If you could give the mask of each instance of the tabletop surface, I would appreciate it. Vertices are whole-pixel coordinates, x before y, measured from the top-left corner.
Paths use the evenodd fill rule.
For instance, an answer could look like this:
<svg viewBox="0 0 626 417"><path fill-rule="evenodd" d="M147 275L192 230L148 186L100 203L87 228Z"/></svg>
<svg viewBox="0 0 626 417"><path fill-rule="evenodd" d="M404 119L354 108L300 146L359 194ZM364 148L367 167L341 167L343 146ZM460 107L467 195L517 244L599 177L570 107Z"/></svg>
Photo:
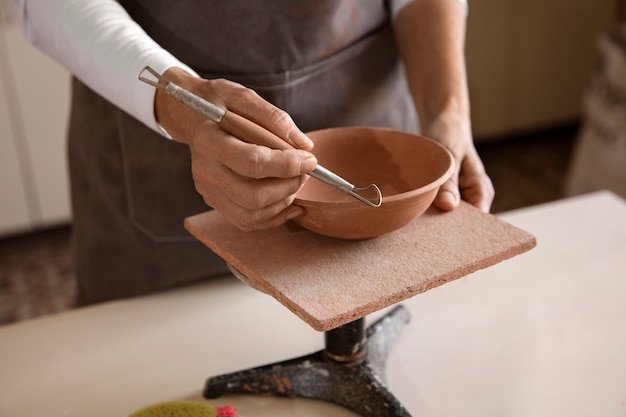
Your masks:
<svg viewBox="0 0 626 417"><path fill-rule="evenodd" d="M626 285L626 202L610 193L598 193L503 214L499 217L537 237L537 247L526 253L402 301L413 317L391 350L386 372L389 387L413 415L473 417L496 416L518 417L541 416L622 416L626 415L626 333L624 329ZM323 336L271 297L241 283L230 275L211 282L148 296L107 303L0 327L0 416L37 416L124 417L140 408L158 402L183 399L203 400L201 393L206 377L300 356L323 348ZM321 416L354 417L352 412L313 400L241 396L208 400L215 405L234 404L245 417ZM379 311L366 319L374 321Z"/></svg>
<svg viewBox="0 0 626 417"><path fill-rule="evenodd" d="M290 224L273 229L254 232L242 232L232 225L217 211L206 212L187 219L184 225L200 240L245 276L254 286L271 295L316 330L329 330L466 275L479 269L487 267L531 249L535 244L534 236L490 214L484 213L462 201L458 208L449 212L442 212L434 207L402 229L373 239L353 241L325 237Z"/></svg>

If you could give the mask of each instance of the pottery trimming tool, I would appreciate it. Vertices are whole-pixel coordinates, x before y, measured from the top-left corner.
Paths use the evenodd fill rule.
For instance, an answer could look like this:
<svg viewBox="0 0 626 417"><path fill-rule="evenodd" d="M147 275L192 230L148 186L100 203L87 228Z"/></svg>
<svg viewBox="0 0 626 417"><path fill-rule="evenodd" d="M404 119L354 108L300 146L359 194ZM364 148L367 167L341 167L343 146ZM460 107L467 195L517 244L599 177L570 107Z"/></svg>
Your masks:
<svg viewBox="0 0 626 417"><path fill-rule="evenodd" d="M238 138L247 142L272 148L285 150L295 148L276 135L253 122L235 113L223 109L168 80L148 65L139 73L139 80L162 90L179 101L217 124L220 128ZM364 187L357 187L333 172L318 164L314 170L307 174L337 189L350 195L370 207L380 207L383 201L382 192L375 183ZM357 193L371 188L377 193L377 201L372 201ZM144 73L149 72L155 79L148 78Z"/></svg>

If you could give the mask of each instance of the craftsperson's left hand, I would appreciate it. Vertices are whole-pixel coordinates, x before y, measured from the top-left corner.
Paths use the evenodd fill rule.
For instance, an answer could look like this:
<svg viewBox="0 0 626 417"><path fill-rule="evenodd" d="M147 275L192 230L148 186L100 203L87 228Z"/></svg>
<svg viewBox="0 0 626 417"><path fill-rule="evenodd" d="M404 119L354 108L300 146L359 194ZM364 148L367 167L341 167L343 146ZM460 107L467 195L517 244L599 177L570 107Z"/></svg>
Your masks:
<svg viewBox="0 0 626 417"><path fill-rule="evenodd" d="M452 176L440 189L434 203L439 209L448 211L457 207L461 199L485 212L489 212L495 193L493 185L475 148L469 127L463 127L458 124L433 123L423 131L424 135L436 140L448 148L455 160L456 168Z"/></svg>
<svg viewBox="0 0 626 417"><path fill-rule="evenodd" d="M434 202L437 207L443 210L451 210L457 207L462 199L488 213L494 197L494 188L474 147L471 129L468 90L464 54L464 42L466 22L466 10L458 0L421 0L411 2L398 12L394 27L397 45L405 65L408 82L419 118L422 134L438 141L450 150L456 162L456 170L452 178L442 186Z"/></svg>

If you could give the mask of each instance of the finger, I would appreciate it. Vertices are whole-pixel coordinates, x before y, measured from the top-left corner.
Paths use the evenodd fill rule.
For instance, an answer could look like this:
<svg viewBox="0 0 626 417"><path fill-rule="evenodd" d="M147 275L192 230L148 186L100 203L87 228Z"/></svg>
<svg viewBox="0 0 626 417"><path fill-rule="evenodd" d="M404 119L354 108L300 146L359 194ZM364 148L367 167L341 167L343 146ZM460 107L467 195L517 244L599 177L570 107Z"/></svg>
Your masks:
<svg viewBox="0 0 626 417"><path fill-rule="evenodd" d="M302 186L307 178L304 174L288 178L277 178L273 177L256 179L239 174L223 163L215 160L202 160L195 158L192 163L192 172L196 188L205 199L206 203L211 205L208 200L213 196L223 195L235 204L249 210L257 210L293 196Z"/></svg>
<svg viewBox="0 0 626 417"><path fill-rule="evenodd" d="M240 86L237 88L231 88L227 97L224 98L228 110L232 111L258 124L281 138L293 146L299 149L309 150L313 149L313 142L297 127L292 118L288 113L265 100L251 89Z"/></svg>
<svg viewBox="0 0 626 417"><path fill-rule="evenodd" d="M495 195L495 191L492 183L487 174L473 178L465 179L461 182L461 194L464 200L486 213L489 212Z"/></svg>
<svg viewBox="0 0 626 417"><path fill-rule="evenodd" d="M483 165L477 153L470 153L466 158L463 165L463 170L459 179L459 184L462 198L466 201L484 212L489 212L492 203L495 195L495 191L491 180L487 174Z"/></svg>
<svg viewBox="0 0 626 417"><path fill-rule="evenodd" d="M300 207L292 205L293 198L288 198L266 207L256 210L250 210L238 205L227 199L219 202L215 208L222 213L229 222L242 231L250 231L267 229L279 226L294 218L303 214L304 209Z"/></svg>
<svg viewBox="0 0 626 417"><path fill-rule="evenodd" d="M280 203L281 202L287 202L279 209L274 208L273 216L292 202L295 196L306 180L305 176L287 179L277 179L273 178L269 179L231 181L223 186L223 191L231 201L244 209L252 211L257 210L262 210Z"/></svg>
<svg viewBox="0 0 626 417"><path fill-rule="evenodd" d="M456 208L459 204L460 198L460 194L458 186L455 175L450 179L441 186L437 195L434 201L435 206L440 209L446 211L450 211Z"/></svg>
<svg viewBox="0 0 626 417"><path fill-rule="evenodd" d="M196 189L203 198L206 204L211 207L222 213L228 221L243 230L254 230L258 228L264 228L264 225L279 224L300 213L300 211L289 217L289 212L283 213L281 218L280 214L289 207L295 198L295 195L291 194L271 204L260 204L259 207L250 208L238 203L239 200L247 201L246 192L242 192L239 188L235 193L224 192L222 188L223 184L214 184L206 182L196 182Z"/></svg>
<svg viewBox="0 0 626 417"><path fill-rule="evenodd" d="M294 149L284 150L275 150L262 146L242 142L233 137L224 139L226 143L216 152L219 152L218 158L227 166L238 174L245 177L258 179L263 178L291 178L308 173L317 167L317 160L314 155L307 151Z"/></svg>
<svg viewBox="0 0 626 417"><path fill-rule="evenodd" d="M274 108L270 111L265 113L261 113L261 116L265 115L265 118L258 121L257 123L264 127L285 140L296 148L312 151L314 145L313 141L298 128L290 115L282 109L272 106Z"/></svg>
<svg viewBox="0 0 626 417"><path fill-rule="evenodd" d="M300 216L304 214L305 209L301 207L293 205L291 205L286 208L274 216L262 221L258 221L253 224L250 228L249 226L249 231L257 230L261 230L268 229L280 226L291 220Z"/></svg>

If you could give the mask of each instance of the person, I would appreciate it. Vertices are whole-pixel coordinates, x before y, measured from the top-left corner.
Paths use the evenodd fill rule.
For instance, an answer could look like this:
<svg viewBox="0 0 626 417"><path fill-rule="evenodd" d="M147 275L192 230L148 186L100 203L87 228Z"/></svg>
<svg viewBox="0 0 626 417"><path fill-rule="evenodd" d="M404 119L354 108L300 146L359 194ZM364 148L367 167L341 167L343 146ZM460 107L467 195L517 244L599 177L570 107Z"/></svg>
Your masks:
<svg viewBox="0 0 626 417"><path fill-rule="evenodd" d="M32 43L64 65L74 75L68 141L69 167L72 198L75 270L79 284L79 304L86 304L143 293L226 273L226 265L184 230L182 219L213 207L240 229L248 231L280 226L300 213L301 208L292 204L294 196L316 164L311 141L303 132L328 127L351 125L372 125L418 132L439 141L452 152L458 167L453 177L441 187L434 204L442 210L454 210L461 198L487 212L495 192L473 144L463 48L467 5L461 0L274 0L270 1L128 0L17 0L25 34ZM138 75L147 64L177 84L263 126L298 148L285 152L242 143L165 94L138 81Z"/></svg>

